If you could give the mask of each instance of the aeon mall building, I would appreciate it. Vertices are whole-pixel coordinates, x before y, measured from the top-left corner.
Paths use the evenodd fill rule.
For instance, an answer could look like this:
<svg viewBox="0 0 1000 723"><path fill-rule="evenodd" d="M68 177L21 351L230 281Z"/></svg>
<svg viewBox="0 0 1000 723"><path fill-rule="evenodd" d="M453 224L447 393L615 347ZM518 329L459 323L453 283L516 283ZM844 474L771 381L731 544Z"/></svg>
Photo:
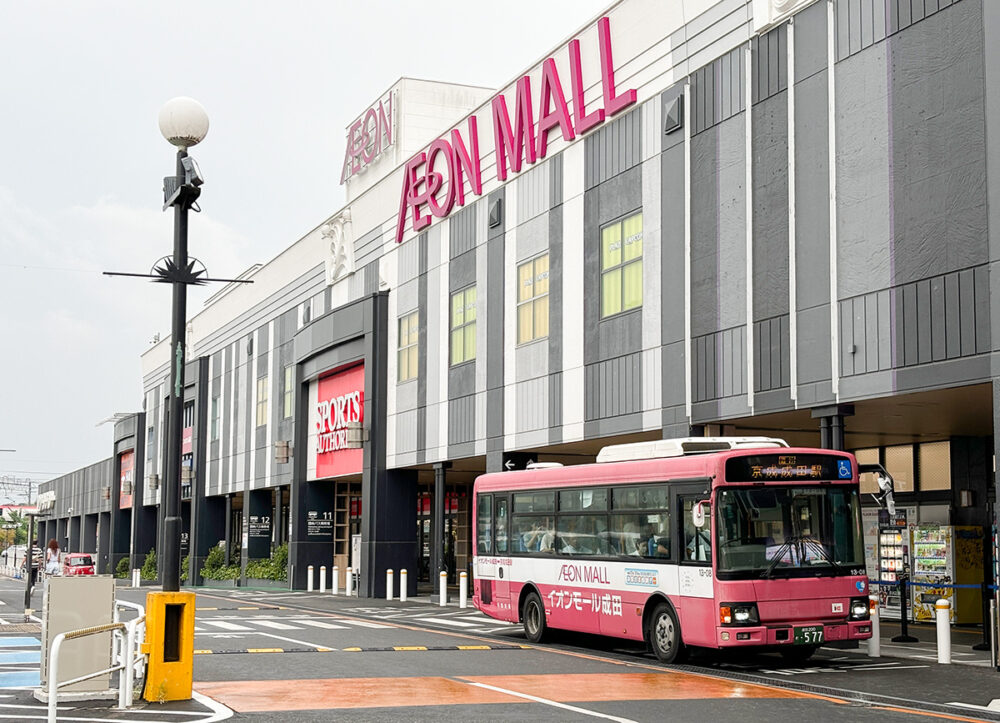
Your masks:
<svg viewBox="0 0 1000 723"><path fill-rule="evenodd" d="M291 586L303 588L307 565L360 569L361 595L382 595L386 568L407 568L413 583L470 567L471 484L477 474L539 462L585 463L605 444L703 433L780 435L792 443L849 449L890 469L897 482L897 500L917 521L986 526L991 512L999 329L994 321L991 267L1000 257L1000 181L987 183L997 169L1000 110L1000 8L983 0L620 0L497 90L401 78L347 125L345 155L335 162L348 202L266 263L246 272L255 284L224 287L190 320L182 484L189 582L200 585L203 557L221 541L244 563L288 542ZM114 455L91 510L107 560L142 555L156 543L170 344L167 338L143 354L144 412L117 425ZM55 482L56 498L43 535L92 527Z"/></svg>

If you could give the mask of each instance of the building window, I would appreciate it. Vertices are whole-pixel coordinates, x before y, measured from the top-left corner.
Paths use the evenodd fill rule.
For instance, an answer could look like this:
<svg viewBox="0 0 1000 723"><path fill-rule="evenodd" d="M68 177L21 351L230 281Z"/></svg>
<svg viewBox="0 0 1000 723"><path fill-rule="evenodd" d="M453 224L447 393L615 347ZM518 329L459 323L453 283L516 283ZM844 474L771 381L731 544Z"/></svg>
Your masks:
<svg viewBox="0 0 1000 723"><path fill-rule="evenodd" d="M418 370L419 311L415 311L399 318L398 349L398 381L402 382L418 378Z"/></svg>
<svg viewBox="0 0 1000 723"><path fill-rule="evenodd" d="M283 418L289 418L293 415L294 401L294 386L293 375L294 369L292 365L284 367L283 407Z"/></svg>
<svg viewBox="0 0 1000 723"><path fill-rule="evenodd" d="M267 423L268 409L268 376L258 377L257 384L256 426L262 426Z"/></svg>
<svg viewBox="0 0 1000 723"><path fill-rule="evenodd" d="M216 441L219 439L220 427L220 399L217 395L212 397L211 406L211 441Z"/></svg>
<svg viewBox="0 0 1000 723"><path fill-rule="evenodd" d="M517 333L518 345L548 336L549 324L549 255L546 254L518 266L517 275L518 282Z"/></svg>
<svg viewBox="0 0 1000 723"><path fill-rule="evenodd" d="M194 402L185 403L183 410L183 417L182 419L184 428L189 428L193 427L194 421Z"/></svg>
<svg viewBox="0 0 1000 723"><path fill-rule="evenodd" d="M643 218L640 212L603 228L601 232L601 316L604 318L642 306L642 278Z"/></svg>
<svg viewBox="0 0 1000 723"><path fill-rule="evenodd" d="M476 287L473 286L453 294L451 298L451 364L456 365L475 359L476 347Z"/></svg>

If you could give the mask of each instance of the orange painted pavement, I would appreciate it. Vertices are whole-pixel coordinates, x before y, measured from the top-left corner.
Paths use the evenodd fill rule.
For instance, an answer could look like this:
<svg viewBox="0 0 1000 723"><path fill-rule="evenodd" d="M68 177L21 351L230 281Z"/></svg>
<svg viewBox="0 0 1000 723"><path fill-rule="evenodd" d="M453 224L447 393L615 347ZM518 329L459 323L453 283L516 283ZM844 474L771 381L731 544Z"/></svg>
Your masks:
<svg viewBox="0 0 1000 723"><path fill-rule="evenodd" d="M239 712L432 706L463 704L524 703L524 699L472 685L478 683L559 702L741 698L815 698L819 697L793 691L681 673L655 673L514 675L464 677L457 679L438 677L367 678L202 682L196 684L196 689Z"/></svg>

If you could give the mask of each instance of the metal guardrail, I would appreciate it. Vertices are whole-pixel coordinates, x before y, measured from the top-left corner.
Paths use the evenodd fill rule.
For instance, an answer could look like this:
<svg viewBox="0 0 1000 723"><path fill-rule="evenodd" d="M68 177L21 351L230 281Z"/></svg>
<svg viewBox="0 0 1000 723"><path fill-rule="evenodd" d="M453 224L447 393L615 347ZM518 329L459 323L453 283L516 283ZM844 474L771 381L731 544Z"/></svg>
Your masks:
<svg viewBox="0 0 1000 723"><path fill-rule="evenodd" d="M47 723L57 723L58 689L113 672L119 672L118 699L118 709L130 708L134 701L134 680L142 677L145 655L140 652L145 632L144 606L116 599L114 611L114 622L59 634L53 639L49 653ZM113 666L66 681L58 682L58 669L59 657L63 641L111 632L113 636ZM120 622L120 612L124 607L138 611L138 616L127 622Z"/></svg>

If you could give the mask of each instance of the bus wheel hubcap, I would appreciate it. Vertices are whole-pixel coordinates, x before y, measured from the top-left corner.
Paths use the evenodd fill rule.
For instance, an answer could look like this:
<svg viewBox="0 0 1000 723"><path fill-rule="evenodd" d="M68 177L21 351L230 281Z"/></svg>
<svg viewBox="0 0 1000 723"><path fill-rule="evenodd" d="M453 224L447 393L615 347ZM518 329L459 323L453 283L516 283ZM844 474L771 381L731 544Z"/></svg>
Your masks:
<svg viewBox="0 0 1000 723"><path fill-rule="evenodd" d="M657 642L661 650L668 651L673 647L674 629L672 622L668 615L664 615L659 618L656 627L656 636Z"/></svg>

